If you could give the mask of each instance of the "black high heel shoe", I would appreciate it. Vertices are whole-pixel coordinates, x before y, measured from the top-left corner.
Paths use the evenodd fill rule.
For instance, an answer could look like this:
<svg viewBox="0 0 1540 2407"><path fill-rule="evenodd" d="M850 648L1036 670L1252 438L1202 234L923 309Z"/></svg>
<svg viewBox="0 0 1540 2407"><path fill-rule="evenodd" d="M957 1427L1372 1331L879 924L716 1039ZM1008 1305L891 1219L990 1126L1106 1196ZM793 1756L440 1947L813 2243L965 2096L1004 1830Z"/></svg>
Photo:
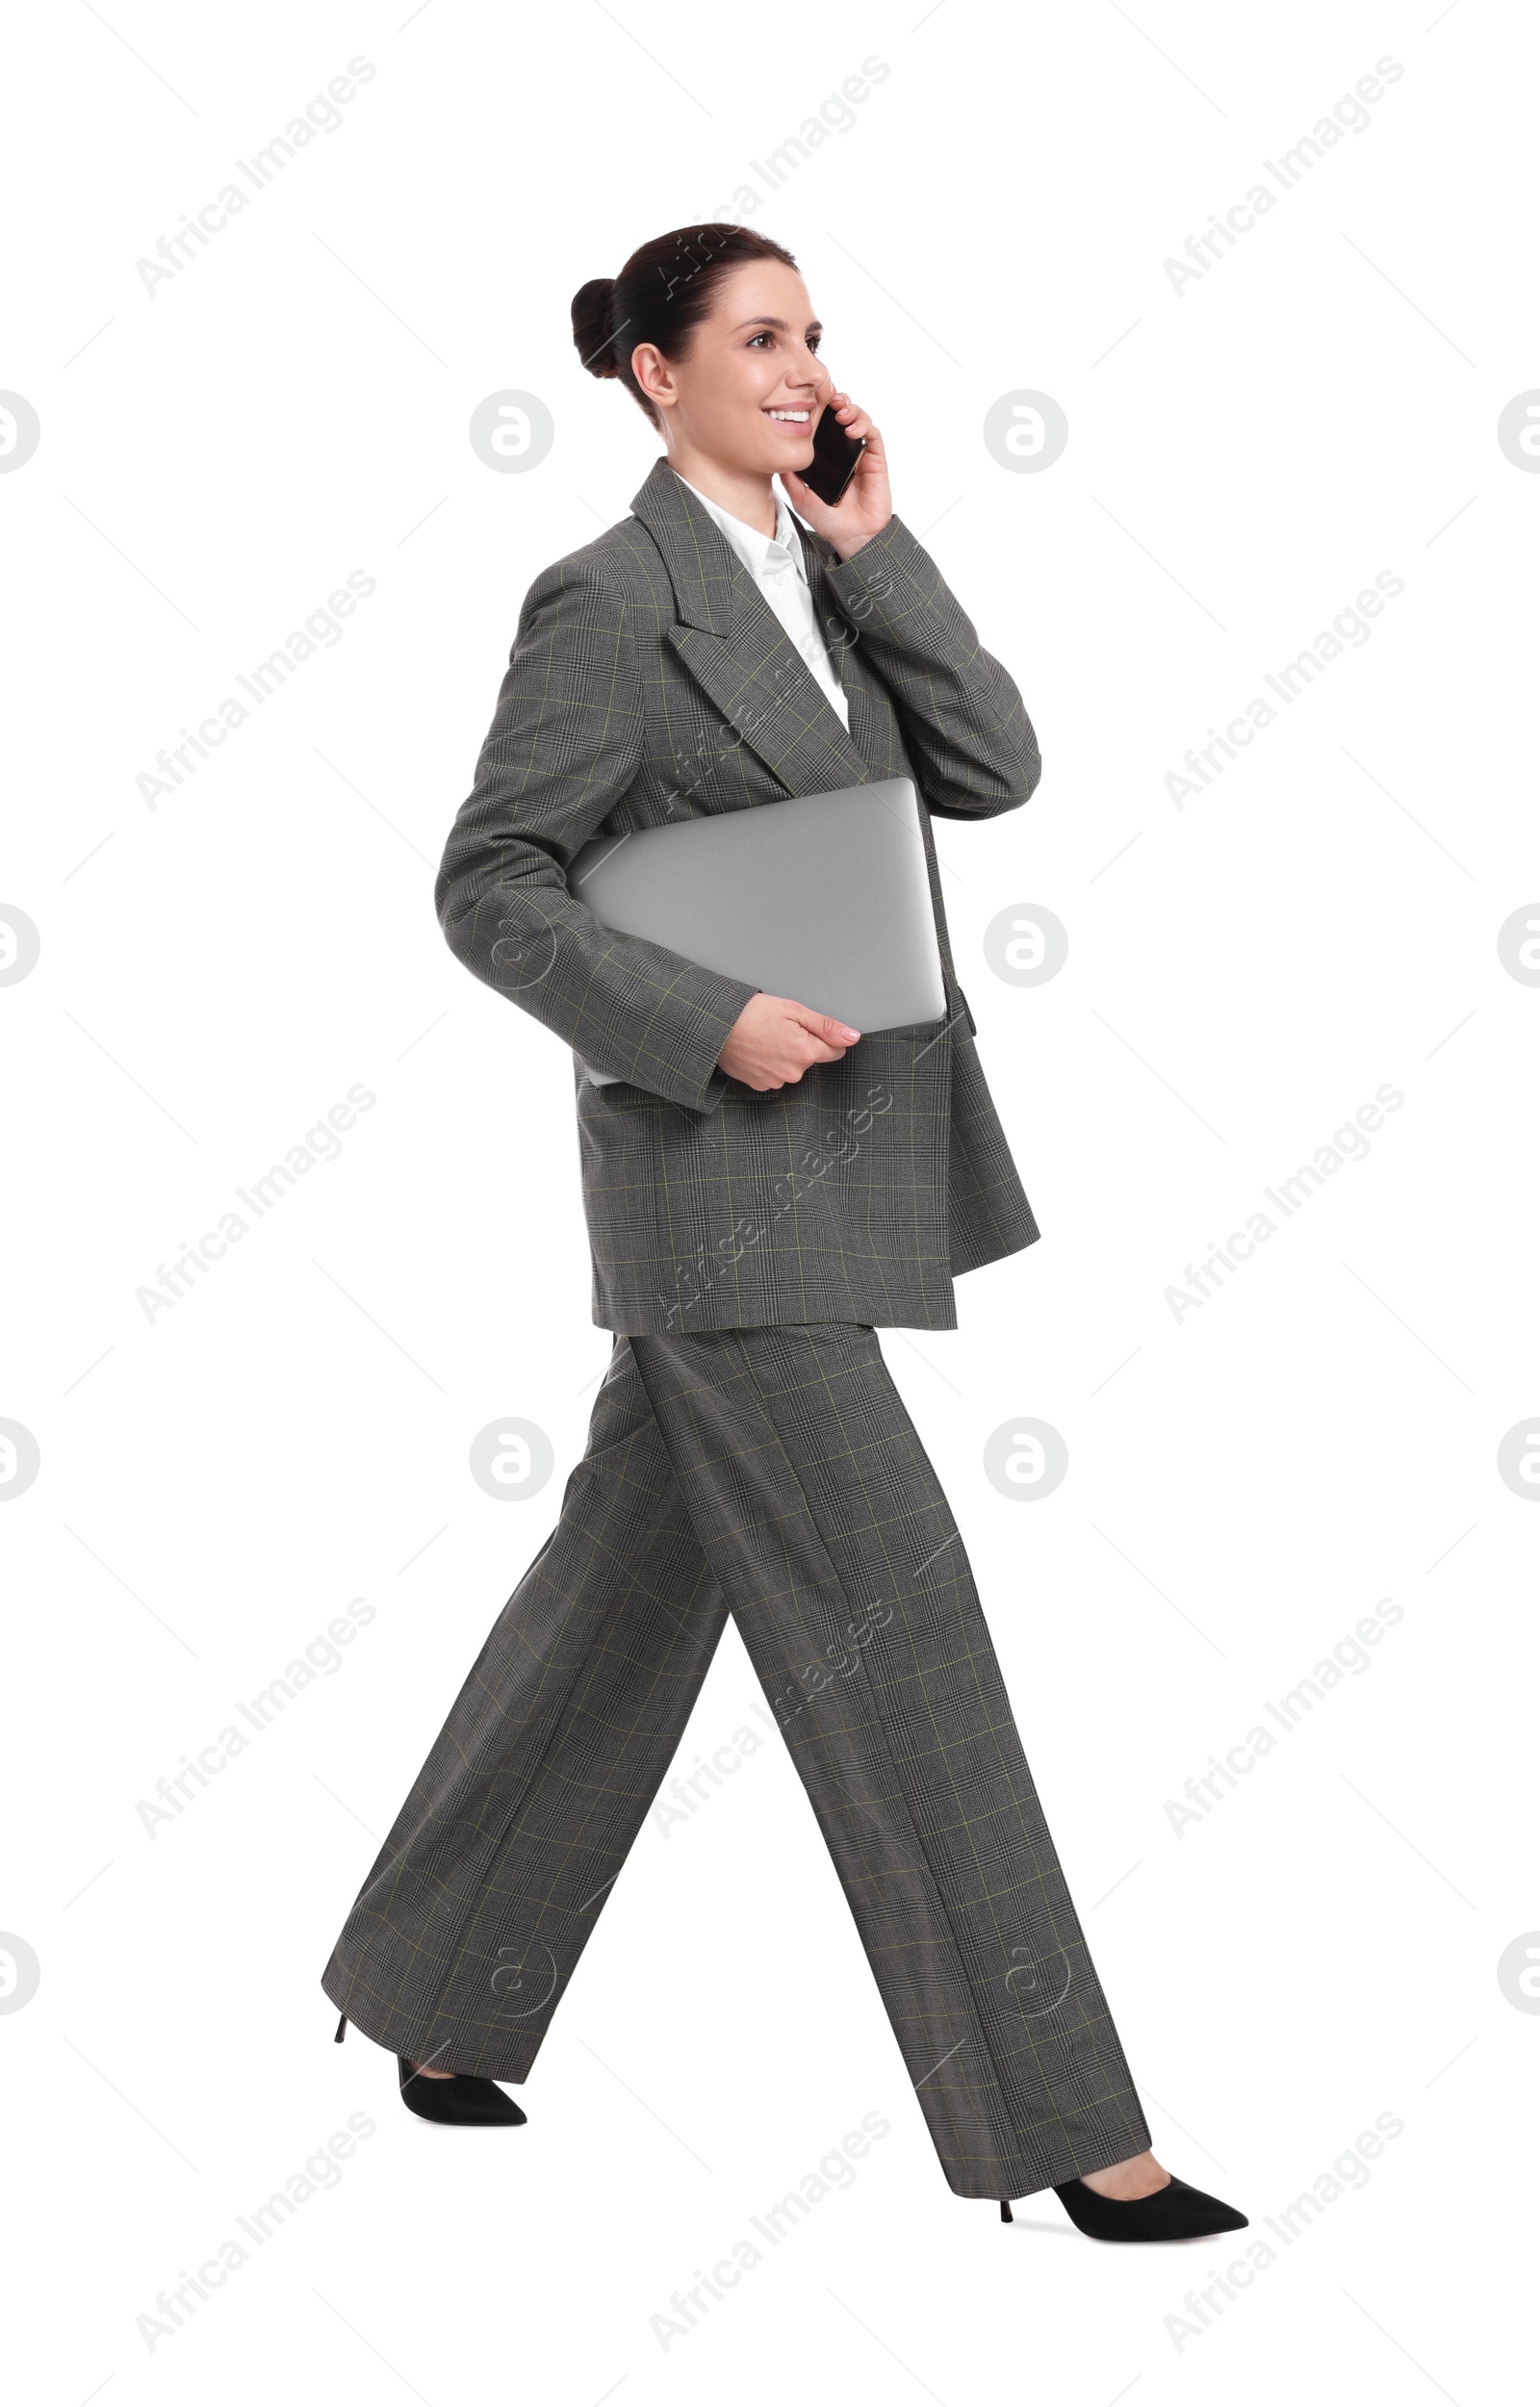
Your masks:
<svg viewBox="0 0 1540 2407"><path fill-rule="evenodd" d="M458 2075L433 2077L420 2074L407 2057L398 2055L399 2092L408 2109L423 2119L448 2126L510 2126L526 2124L527 2117L523 2109L488 2077ZM334 2037L339 2044L344 2038L347 2017L342 2015Z"/></svg>
<svg viewBox="0 0 1540 2407"><path fill-rule="evenodd" d="M1086 2237L1108 2241L1164 2241L1193 2239L1249 2227L1247 2218L1237 2210L1171 2175L1163 2188L1138 2200L1122 2201L1106 2198L1079 2179L1053 2186L1071 2220ZM1007 2224L1014 2220L1009 2201L1000 2201L1000 2219Z"/></svg>

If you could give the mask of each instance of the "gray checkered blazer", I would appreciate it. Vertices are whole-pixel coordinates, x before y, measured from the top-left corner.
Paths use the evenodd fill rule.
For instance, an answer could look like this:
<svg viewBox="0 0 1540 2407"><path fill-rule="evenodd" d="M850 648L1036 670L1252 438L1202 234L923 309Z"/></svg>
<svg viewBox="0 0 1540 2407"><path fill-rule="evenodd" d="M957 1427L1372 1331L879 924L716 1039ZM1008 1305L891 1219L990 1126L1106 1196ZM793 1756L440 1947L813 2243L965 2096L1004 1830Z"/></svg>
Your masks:
<svg viewBox="0 0 1540 2407"><path fill-rule="evenodd" d="M589 838L897 776L911 778L931 815L982 820L1023 805L1041 773L1037 739L1015 684L980 642L933 560L897 515L848 562L807 528L801 534L816 609L850 708L849 734L721 530L661 457L617 525L542 572L528 591L473 790L455 817L434 890L447 941L469 969L572 1046L595 1323L625 1334L828 1320L934 1328L957 1326L953 1277L1030 1244L1039 1234L978 1061L973 1018L955 977L929 817L921 813L949 1009L942 1019L864 1035L839 1062L812 1066L797 1084L761 1094L726 1076L717 1058L754 986L696 964L661 945L609 930L568 892L567 866Z"/></svg>

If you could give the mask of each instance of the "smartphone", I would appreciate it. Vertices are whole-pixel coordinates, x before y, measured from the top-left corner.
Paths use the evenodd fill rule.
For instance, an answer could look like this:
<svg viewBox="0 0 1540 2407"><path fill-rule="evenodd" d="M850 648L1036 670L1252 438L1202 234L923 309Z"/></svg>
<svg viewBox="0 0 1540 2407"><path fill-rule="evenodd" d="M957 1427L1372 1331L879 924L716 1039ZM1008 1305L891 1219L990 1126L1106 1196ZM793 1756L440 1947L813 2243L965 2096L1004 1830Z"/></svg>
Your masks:
<svg viewBox="0 0 1540 2407"><path fill-rule="evenodd" d="M866 447L864 438L851 438L844 430L831 406L824 409L814 430L814 455L811 464L798 472L811 492L829 506L836 505L846 490Z"/></svg>

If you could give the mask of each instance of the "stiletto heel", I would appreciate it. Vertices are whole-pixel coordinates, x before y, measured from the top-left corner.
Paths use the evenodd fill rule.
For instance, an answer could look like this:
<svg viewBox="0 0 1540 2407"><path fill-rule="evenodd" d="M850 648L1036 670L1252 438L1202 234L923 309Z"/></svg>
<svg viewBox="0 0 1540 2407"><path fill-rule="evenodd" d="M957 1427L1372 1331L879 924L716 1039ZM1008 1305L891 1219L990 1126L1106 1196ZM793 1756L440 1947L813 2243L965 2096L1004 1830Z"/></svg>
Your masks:
<svg viewBox="0 0 1540 2407"><path fill-rule="evenodd" d="M1010 2224L1014 2222L1014 2217L1010 2201L1003 2200L999 2202L1001 2223Z"/></svg>
<svg viewBox="0 0 1540 2407"><path fill-rule="evenodd" d="M420 2076L408 2058L398 2056L400 2096L410 2111L422 2118L444 2125L462 2126L521 2126L528 2120L524 2111L488 2077L456 2075L443 2077Z"/></svg>
<svg viewBox="0 0 1540 2407"><path fill-rule="evenodd" d="M524 2111L490 2079L477 2076L419 2077L409 2058L398 2056L398 2087L403 2101L419 2117L441 2124L466 2126L523 2125L528 2120ZM345 2012L340 2018L334 2036L336 2044L343 2042L348 2019Z"/></svg>
<svg viewBox="0 0 1540 2407"><path fill-rule="evenodd" d="M1108 2241L1162 2241L1191 2239L1248 2227L1248 2218L1232 2207L1172 2176L1163 2188L1136 2200L1120 2201L1105 2197L1077 2178L1053 2188L1078 2230L1088 2237Z"/></svg>

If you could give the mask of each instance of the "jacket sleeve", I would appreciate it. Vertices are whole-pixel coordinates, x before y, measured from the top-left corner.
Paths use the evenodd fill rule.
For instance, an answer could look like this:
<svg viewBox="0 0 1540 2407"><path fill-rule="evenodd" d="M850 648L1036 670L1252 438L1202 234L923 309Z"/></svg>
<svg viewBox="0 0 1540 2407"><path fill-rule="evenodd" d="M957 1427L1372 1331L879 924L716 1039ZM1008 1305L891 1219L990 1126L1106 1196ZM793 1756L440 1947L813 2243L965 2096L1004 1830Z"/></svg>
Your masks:
<svg viewBox="0 0 1540 2407"><path fill-rule="evenodd" d="M567 560L542 572L527 594L471 794L456 814L436 882L433 898L446 939L467 968L548 1027L596 1069L689 1109L714 1110L730 1084L717 1057L744 1005L759 988L697 964L662 945L609 929L567 889L567 866L628 791L643 759L643 713L626 602L592 560Z"/></svg>
<svg viewBox="0 0 1540 2407"><path fill-rule="evenodd" d="M896 515L848 560L827 563L830 585L842 611L895 701L907 748L914 758L932 814L953 818L988 818L1019 807L1032 795L1041 775L1039 744L1018 689L1004 668L985 649L932 557Z"/></svg>

